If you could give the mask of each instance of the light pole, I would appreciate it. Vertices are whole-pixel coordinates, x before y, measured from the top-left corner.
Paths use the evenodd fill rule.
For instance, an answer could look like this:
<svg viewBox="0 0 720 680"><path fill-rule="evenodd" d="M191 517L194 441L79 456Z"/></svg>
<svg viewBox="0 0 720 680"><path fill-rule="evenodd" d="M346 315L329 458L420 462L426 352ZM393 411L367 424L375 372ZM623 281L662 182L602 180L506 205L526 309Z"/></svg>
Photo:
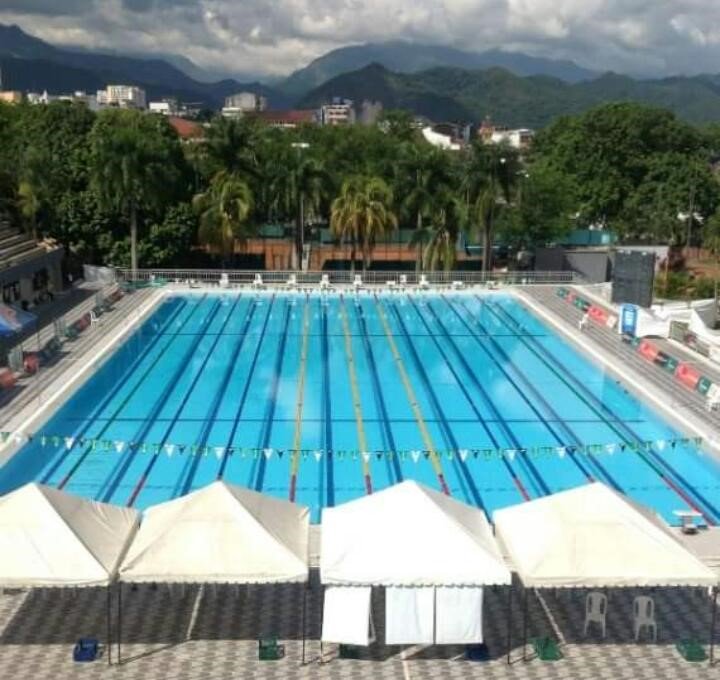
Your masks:
<svg viewBox="0 0 720 680"><path fill-rule="evenodd" d="M295 251L296 269L302 269L302 261L304 250L304 193L300 185L299 168L302 152L310 147L310 144L306 142L294 142L290 145L297 150L298 160L298 164L295 171L296 177L296 185L298 193L299 209L299 222L296 237Z"/></svg>

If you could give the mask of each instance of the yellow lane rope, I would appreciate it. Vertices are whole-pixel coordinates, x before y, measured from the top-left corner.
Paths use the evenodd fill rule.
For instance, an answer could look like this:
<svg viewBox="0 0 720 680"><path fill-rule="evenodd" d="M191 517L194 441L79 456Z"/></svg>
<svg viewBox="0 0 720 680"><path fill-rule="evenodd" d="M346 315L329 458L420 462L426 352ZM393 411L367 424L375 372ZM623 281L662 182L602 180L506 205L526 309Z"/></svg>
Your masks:
<svg viewBox="0 0 720 680"><path fill-rule="evenodd" d="M306 298L304 309L303 322L303 335L299 369L299 375L297 389L295 424L293 442L293 452L291 461L290 480L290 500L294 502L295 496L296 484L299 466L301 444L302 428L302 420L304 403L306 371L309 340L309 325L310 327L309 303Z"/></svg>

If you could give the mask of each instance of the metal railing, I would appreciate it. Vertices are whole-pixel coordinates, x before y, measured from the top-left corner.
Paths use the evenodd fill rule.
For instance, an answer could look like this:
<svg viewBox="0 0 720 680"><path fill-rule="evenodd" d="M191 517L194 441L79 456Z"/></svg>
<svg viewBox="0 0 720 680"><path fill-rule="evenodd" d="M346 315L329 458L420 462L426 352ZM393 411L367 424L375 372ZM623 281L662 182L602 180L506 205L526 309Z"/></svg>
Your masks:
<svg viewBox="0 0 720 680"><path fill-rule="evenodd" d="M234 286L251 285L259 275L265 285L285 285L293 276L298 286L318 286L325 275L331 285L353 285L356 276L361 276L363 285L385 286L388 281L403 282L409 286L416 286L423 280L431 286L449 286L458 280L466 285L500 284L505 285L560 284L582 283L582 279L577 273L570 271L525 271L491 272L460 271L444 272L381 271L352 272L347 270L317 271L277 271L166 269L116 269L118 283L192 283L208 285L220 285L221 279L225 285Z"/></svg>

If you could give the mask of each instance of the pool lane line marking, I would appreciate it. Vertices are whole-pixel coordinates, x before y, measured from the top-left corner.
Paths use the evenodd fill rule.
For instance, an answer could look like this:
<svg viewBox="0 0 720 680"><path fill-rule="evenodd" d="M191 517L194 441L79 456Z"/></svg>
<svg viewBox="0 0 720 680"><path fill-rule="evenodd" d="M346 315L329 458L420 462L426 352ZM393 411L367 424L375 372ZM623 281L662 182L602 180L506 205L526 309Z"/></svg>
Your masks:
<svg viewBox="0 0 720 680"><path fill-rule="evenodd" d="M199 382L224 332L243 295L237 295L210 347L203 358L198 369L193 377L189 386L186 390L180 403L166 428L160 444L164 446L178 422L182 413ZM159 459L159 455L153 455L145 468L126 503L127 507L131 507L134 503L147 482L151 473ZM188 467L195 470L202 456L195 455L189 457L181 473L180 479L185 475L185 471ZM251 302L246 313L247 317L251 315L251 311L254 306ZM204 430L208 431L212 426L212 422L205 424ZM172 496L176 497L178 490L178 484L175 485ZM199 446L205 444L201 440L193 443ZM217 403L217 391L214 402Z"/></svg>
<svg viewBox="0 0 720 680"><path fill-rule="evenodd" d="M330 397L330 378L329 355L328 326L327 304L323 304L323 300L321 297L321 323L322 333L321 340L323 375L323 420L324 424L323 435L323 447L327 453L325 457L326 483L326 505L332 508L335 504L334 493L334 465L332 428L332 411ZM321 485L321 501L322 499L322 483Z"/></svg>
<svg viewBox="0 0 720 680"><path fill-rule="evenodd" d="M505 369L502 365L490 352L480 339L485 339L493 346L500 358L505 360L514 373L532 395L545 409L551 415L552 420L565 429L565 435L569 434L569 440L577 445L581 440L566 423L537 389L527 375L517 367L484 324L462 302L463 308L467 314L481 330L483 334L476 334L476 341L491 360L500 370L545 428L555 439L559 445L568 446L567 441L560 436L550 422L521 389L514 379L509 374L509 369ZM591 459L600 474L612 487L622 493L622 489L612 476L593 456ZM595 478L575 454L569 452L569 457L589 482L594 482ZM458 317L471 334L474 334L466 320L457 311L452 303L443 297L443 301ZM528 460L528 464L535 466Z"/></svg>
<svg viewBox="0 0 720 680"><path fill-rule="evenodd" d="M405 339L408 348L418 374L427 394L436 417L440 425L445 443L453 450L457 452L460 448L431 382L396 304L389 302L385 302L392 310ZM488 519L490 519L486 506L472 476L469 472L466 463L456 454L453 458L454 465L459 468L461 484L464 479L475 505L483 511ZM444 352L440 349L440 354L453 375L465 398L469 400L469 396L459 380L453 366L448 363ZM438 342L434 337L433 341L439 350Z"/></svg>
<svg viewBox="0 0 720 680"><path fill-rule="evenodd" d="M131 441L142 442L155 423L155 419L160 413L177 386L178 382L184 374L201 341L207 336L208 331L221 307L219 300L214 303L208 316L203 319L202 331L194 336L189 347L184 353L170 379L166 382L160 395L153 403L151 410L145 419L139 431L135 433ZM137 447L135 451L130 450L128 454L121 457L117 464L113 469L108 480L102 485L96 497L100 497L103 502L109 502L137 455Z"/></svg>
<svg viewBox="0 0 720 680"><path fill-rule="evenodd" d="M302 442L302 430L307 361L309 341L310 313L309 301L306 296L304 307L303 318L303 329L297 388L294 435L293 440L293 451L290 464L290 477L289 500L295 503L297 480L299 469L300 453Z"/></svg>
<svg viewBox="0 0 720 680"><path fill-rule="evenodd" d="M369 453L363 418L361 396L357 379L350 329L348 319L348 311L342 296L340 302L342 309L341 318L345 343L346 359L351 390L356 426L358 442L361 453L361 464L367 494L371 494L373 490L372 485L371 470L368 457Z"/></svg>
<svg viewBox="0 0 720 680"><path fill-rule="evenodd" d="M506 439L516 448L520 448L519 442L481 384L475 372L465 358L460 349L433 308L428 302L426 307L439 326L447 343L454 351L470 380L482 398L484 402L493 413L504 432ZM411 299L411 303L415 308L417 314L425 326L455 378L456 382L468 401L477 419L483 426L495 449L502 448L498 439L492 431L461 380L431 329L427 320L415 301ZM531 499L530 495L510 462L502 455L501 460L505 466L515 486L522 498L526 501Z"/></svg>
<svg viewBox="0 0 720 680"><path fill-rule="evenodd" d="M217 413L223 401L233 375L237 367L238 360L248 335L257 307L257 298L251 298L243 325L233 350L232 356L223 376L220 388L216 391L210 408L208 412L208 417L204 419L201 435L197 443L198 447L207 445L208 440L216 421ZM186 494L190 489L201 460L201 456L193 456L186 478L179 490L180 495ZM170 433L169 430L162 444L164 445ZM182 472L181 479L185 476L185 472ZM176 485L175 494L178 490L178 485Z"/></svg>
<svg viewBox="0 0 720 680"><path fill-rule="evenodd" d="M94 438L98 440L115 422L115 418L119 415L143 384L148 376L156 367L173 341L191 318L200 306L199 302L181 323L178 329L171 334L169 340L143 372L133 387L120 404L106 420L104 424ZM147 357L149 353L157 344L160 338L164 336L164 332L179 315L180 311L185 309L187 305L184 301L167 322L162 332L155 337L146 349L130 367L130 371L136 370ZM58 489L62 490L85 460L92 450L92 446L88 445L58 484ZM112 400L126 383L118 379L116 386L106 398L99 412L101 413L105 408L111 404ZM63 456L58 460L43 478L42 483L47 483L70 453L68 449ZM80 436L89 430L96 421L94 417L81 431Z"/></svg>
<svg viewBox="0 0 720 680"><path fill-rule="evenodd" d="M450 496L450 491L444 476L441 463L419 406L417 398L403 363L384 312L376 296L374 296L375 304L378 311L378 317L382 325L409 402L422 437L426 450L429 454L429 459L439 481L443 493Z"/></svg>
<svg viewBox="0 0 720 680"><path fill-rule="evenodd" d="M264 451L270 446L274 416L277 404L277 398L280 386L282 370L288 333L289 323L291 315L291 307L286 298L285 303L285 311L283 328L276 355L268 402L266 408L264 423L258 446ZM252 486L257 492L262 490L267 462L265 455L261 455L257 464L257 473L252 469L250 480L255 475L255 482Z"/></svg>
<svg viewBox="0 0 720 680"><path fill-rule="evenodd" d="M596 397L559 362L556 357L533 339L533 346L523 340L524 344L539 358L589 407L599 416L606 425L624 439L628 443L642 441L635 431L620 419L615 412ZM692 489L692 493L713 513L718 514L718 510L687 482L682 475L654 452L651 447L650 452L653 456L655 463L640 450L636 451L640 457L660 478L670 488L695 511L700 513L709 525L717 525L716 520L710 516L692 499L688 492L684 490L670 477L658 467L659 463L678 478L682 484ZM491 312L500 320L499 314L491 306L487 305ZM615 418L612 422L606 419L602 413L606 413ZM519 326L512 316L505 312L513 321L514 325ZM486 304L478 298L481 304ZM570 382L576 387L571 387Z"/></svg>
<svg viewBox="0 0 720 680"><path fill-rule="evenodd" d="M354 303L356 316L361 333L361 337L366 359L370 370L370 374L373 386L373 393L381 422L384 448L392 453L391 459L388 463L388 467L394 474L396 483L402 482L404 478L397 454L397 449L379 378L378 371L371 343L363 308L356 296Z"/></svg>
<svg viewBox="0 0 720 680"><path fill-rule="evenodd" d="M268 305L268 310L265 316L259 338L255 348L253 356L240 399L238 400L238 404L223 456L217 473L216 480L222 480L230 457L230 451L241 420L242 414L252 381L257 362L263 343L265 337L276 298L276 294L273 292Z"/></svg>

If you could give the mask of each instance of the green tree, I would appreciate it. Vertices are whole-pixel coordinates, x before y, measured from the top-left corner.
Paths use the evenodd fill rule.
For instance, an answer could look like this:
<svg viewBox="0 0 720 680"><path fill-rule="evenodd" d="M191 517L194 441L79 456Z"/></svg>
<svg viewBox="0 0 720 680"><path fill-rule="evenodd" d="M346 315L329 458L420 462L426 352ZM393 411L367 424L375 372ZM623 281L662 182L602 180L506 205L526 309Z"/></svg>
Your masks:
<svg viewBox="0 0 720 680"><path fill-rule="evenodd" d="M147 116L140 112L128 110L108 110L99 115L91 133L91 157L90 161L91 185L103 206L119 212L129 220L130 232L131 267L134 273L138 267L137 243L140 214L145 209L160 209L177 198L179 184L184 173L184 159L176 136L161 117Z"/></svg>
<svg viewBox="0 0 720 680"><path fill-rule="evenodd" d="M234 252L236 241L244 242L250 233L248 221L253 205L252 193L246 181L236 173L219 172L213 179L207 191L196 195L193 201L193 207L199 216L200 224L198 234L199 241L220 253L225 266Z"/></svg>
<svg viewBox="0 0 720 680"><path fill-rule="evenodd" d="M467 217L466 207L461 198L449 190L444 190L438 194L432 208L429 222L430 226L429 238L423 252L423 268L433 271L440 269L450 271L455 267L456 261L457 242L461 231L464 227Z"/></svg>
<svg viewBox="0 0 720 680"><path fill-rule="evenodd" d="M330 225L331 231L335 238L350 242L351 271L354 271L356 254L359 246L361 252L363 271L369 266L372 252L377 238L397 227L397 218L391 208L393 201L392 191L384 181L377 177L357 176L344 181L340 194L332 203Z"/></svg>

